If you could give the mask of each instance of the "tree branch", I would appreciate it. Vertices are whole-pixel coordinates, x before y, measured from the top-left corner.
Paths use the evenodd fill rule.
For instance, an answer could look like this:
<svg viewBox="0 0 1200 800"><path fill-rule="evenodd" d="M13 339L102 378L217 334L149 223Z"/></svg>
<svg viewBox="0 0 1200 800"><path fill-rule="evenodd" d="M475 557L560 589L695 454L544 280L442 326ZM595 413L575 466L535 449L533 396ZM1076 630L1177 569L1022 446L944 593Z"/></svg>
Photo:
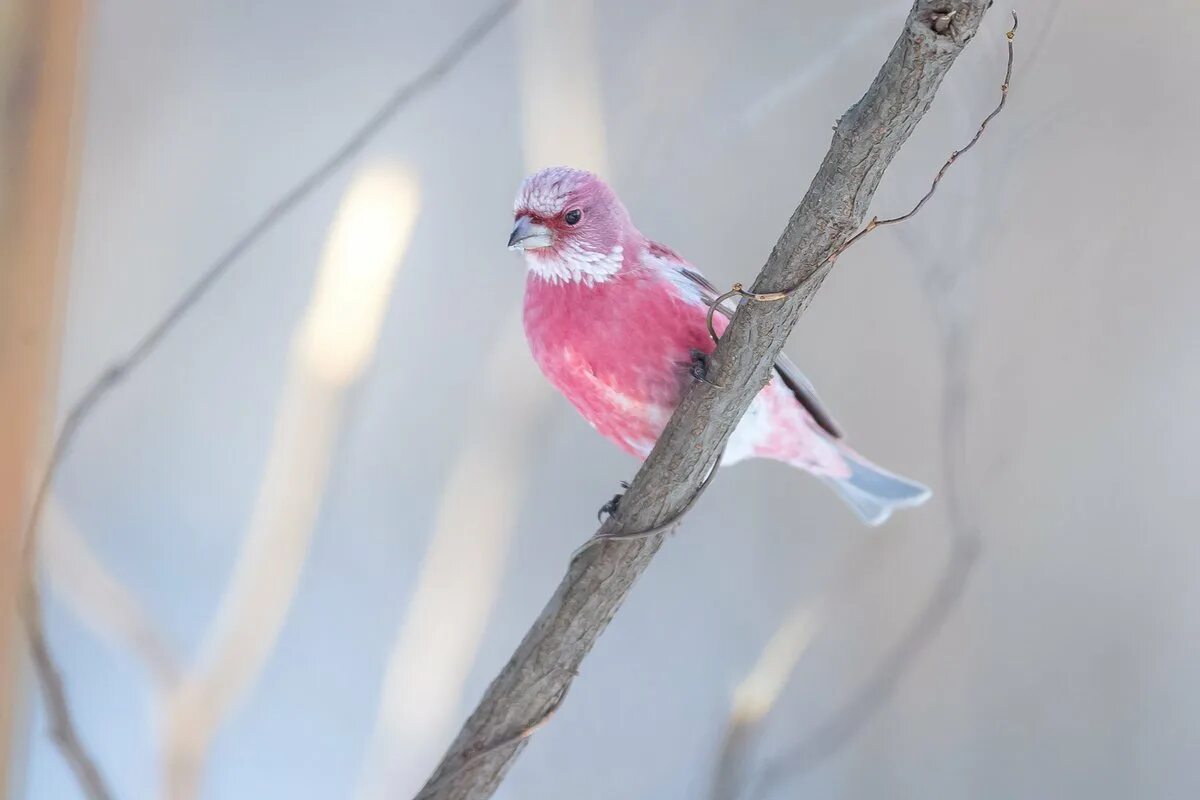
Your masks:
<svg viewBox="0 0 1200 800"><path fill-rule="evenodd" d="M785 340L832 266L830 257L859 228L885 170L931 104L943 77L976 31L991 0L916 0L897 42L868 91L838 122L829 152L755 282L753 292L766 293L797 288L779 303L742 303L709 362L713 384L697 383L687 394L623 498L619 514L605 522L598 535L609 536L646 530L676 518L703 482L732 430L767 379ZM417 800L480 800L491 796L534 729L543 724L564 698L582 662L662 543L661 534L636 541L603 542L578 552L559 587L498 677L494 680Z"/></svg>

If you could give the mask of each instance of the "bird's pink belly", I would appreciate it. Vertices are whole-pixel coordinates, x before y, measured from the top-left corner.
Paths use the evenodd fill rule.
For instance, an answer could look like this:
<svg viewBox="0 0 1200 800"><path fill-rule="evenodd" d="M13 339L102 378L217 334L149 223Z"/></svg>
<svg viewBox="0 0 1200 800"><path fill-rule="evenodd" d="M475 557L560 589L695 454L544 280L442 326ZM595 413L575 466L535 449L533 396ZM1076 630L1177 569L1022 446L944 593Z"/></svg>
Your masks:
<svg viewBox="0 0 1200 800"><path fill-rule="evenodd" d="M682 387L674 374L660 362L653 365L640 365L626 361L612 369L595 369L567 348L561 357L541 365L548 378L578 410L596 430L628 452L639 457L646 456L661 433L682 396Z"/></svg>

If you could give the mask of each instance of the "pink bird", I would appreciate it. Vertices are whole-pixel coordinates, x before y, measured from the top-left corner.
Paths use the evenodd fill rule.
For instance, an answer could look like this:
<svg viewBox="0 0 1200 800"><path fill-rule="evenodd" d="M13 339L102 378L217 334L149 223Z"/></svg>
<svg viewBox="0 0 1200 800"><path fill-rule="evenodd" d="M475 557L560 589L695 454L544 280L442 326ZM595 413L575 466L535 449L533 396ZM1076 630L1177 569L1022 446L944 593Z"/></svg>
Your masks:
<svg viewBox="0 0 1200 800"><path fill-rule="evenodd" d="M691 381L704 374L705 358L714 348L706 323L708 305L720 293L692 266L671 249L648 239L635 227L625 206L599 177L582 170L554 166L526 178L516 198L509 249L523 251L528 271L524 304L524 326L532 354L544 374L599 432L636 457L646 458ZM755 457L773 459L810 472L828 484L869 525L881 524L896 508L920 505L931 495L927 487L889 472L864 459L842 441L839 429L820 404L810 383L788 359L779 357L773 379L762 389L730 437L721 463L725 465ZM725 316L713 317L719 334L727 324Z"/></svg>

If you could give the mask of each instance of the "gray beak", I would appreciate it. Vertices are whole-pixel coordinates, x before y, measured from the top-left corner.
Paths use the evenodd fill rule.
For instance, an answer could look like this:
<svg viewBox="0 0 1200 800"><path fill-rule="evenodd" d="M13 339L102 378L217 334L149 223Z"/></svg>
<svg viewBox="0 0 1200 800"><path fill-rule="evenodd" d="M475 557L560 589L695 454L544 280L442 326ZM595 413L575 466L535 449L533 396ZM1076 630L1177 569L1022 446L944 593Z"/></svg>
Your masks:
<svg viewBox="0 0 1200 800"><path fill-rule="evenodd" d="M534 223L529 216L523 215L516 220L507 245L509 250L528 250L550 246L552 242L552 233L547 227Z"/></svg>

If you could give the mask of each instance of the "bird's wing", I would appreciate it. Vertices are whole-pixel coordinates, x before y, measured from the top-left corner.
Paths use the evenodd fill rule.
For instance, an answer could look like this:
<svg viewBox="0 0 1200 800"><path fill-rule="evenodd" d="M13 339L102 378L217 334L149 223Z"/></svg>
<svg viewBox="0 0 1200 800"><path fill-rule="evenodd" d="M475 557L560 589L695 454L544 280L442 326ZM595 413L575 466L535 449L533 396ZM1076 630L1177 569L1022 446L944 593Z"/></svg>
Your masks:
<svg viewBox="0 0 1200 800"><path fill-rule="evenodd" d="M843 434L839 425L823 405L812 383L788 357L781 353L776 359L775 368L780 378L800 403L823 429L835 438L841 438ZM655 242L650 242L650 254L669 263L686 282L694 287L707 306L723 293L697 270L671 249ZM731 318L734 310L732 303L727 300L717 310L725 316Z"/></svg>
<svg viewBox="0 0 1200 800"><path fill-rule="evenodd" d="M791 390L801 404L824 430L835 438L841 438L843 433L840 427L821 401L812 383L807 377L786 355L781 353L776 359L775 368L786 386Z"/></svg>

